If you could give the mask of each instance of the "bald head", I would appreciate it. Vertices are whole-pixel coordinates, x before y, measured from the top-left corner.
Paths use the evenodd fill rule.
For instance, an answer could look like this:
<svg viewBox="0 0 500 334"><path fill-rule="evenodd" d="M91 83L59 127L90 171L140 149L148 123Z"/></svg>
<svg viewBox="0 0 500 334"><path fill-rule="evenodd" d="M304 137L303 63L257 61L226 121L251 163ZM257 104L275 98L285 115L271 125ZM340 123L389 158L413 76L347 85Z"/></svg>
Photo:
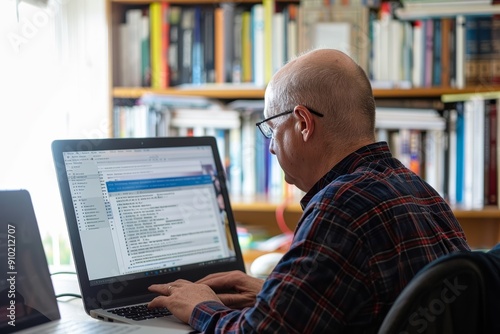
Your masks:
<svg viewBox="0 0 500 334"><path fill-rule="evenodd" d="M360 140L374 140L375 104L370 83L362 68L357 65L349 56L337 50L329 49L317 49L304 54L292 60L280 69L274 76L269 85L272 92L265 98L270 100L268 106L272 110L283 110L290 109L297 105L304 105L325 115L322 120L325 125L325 136L340 137L345 144L354 143Z"/></svg>

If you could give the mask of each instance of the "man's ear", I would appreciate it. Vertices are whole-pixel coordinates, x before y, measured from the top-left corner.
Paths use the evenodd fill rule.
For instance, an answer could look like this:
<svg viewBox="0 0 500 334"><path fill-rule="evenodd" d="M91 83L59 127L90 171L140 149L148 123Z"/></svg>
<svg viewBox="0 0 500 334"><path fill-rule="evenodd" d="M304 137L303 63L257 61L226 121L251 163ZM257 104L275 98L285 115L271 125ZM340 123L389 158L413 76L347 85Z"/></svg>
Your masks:
<svg viewBox="0 0 500 334"><path fill-rule="evenodd" d="M311 137L314 131L314 127L315 123L314 117L310 111L305 106L301 105L297 105L294 110L294 114L297 119L297 127L301 134L304 142L308 141Z"/></svg>

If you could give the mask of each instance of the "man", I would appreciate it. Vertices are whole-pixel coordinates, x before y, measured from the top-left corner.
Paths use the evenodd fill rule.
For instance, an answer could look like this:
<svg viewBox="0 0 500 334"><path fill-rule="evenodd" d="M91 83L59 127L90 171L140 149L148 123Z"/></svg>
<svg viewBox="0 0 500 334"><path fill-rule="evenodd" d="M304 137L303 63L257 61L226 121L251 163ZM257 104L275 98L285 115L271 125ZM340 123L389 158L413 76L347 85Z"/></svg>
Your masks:
<svg viewBox="0 0 500 334"><path fill-rule="evenodd" d="M165 284L151 286L150 290L161 294L150 303L150 307L167 307L178 317L198 330L209 333L253 332L258 333L372 333L376 331L395 298L416 273L429 262L447 253L469 249L462 230L449 207L436 191L392 156L386 143L375 141L375 105L370 84L363 70L346 55L336 50L324 49L309 52L288 63L274 75L265 92L265 120L257 124L264 135L271 138L269 151L277 157L287 182L306 192L301 202L304 211L296 229L291 247L265 282L238 272L222 273L209 276L195 283L182 280Z"/></svg>

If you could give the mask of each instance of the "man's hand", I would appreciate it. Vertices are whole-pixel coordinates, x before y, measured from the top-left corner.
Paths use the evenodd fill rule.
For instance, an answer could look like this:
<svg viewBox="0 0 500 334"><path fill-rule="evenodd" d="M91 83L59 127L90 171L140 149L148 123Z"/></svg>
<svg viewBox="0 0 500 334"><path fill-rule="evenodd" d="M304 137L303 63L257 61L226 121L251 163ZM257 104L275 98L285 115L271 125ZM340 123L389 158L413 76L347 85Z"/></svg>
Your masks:
<svg viewBox="0 0 500 334"><path fill-rule="evenodd" d="M249 276L240 271L233 271L229 272L224 272L208 275L195 283L207 285L217 293L217 296L222 303L228 307L235 309L241 309L245 307L250 307L254 305L256 301L256 296L263 286L264 280Z"/></svg>
<svg viewBox="0 0 500 334"><path fill-rule="evenodd" d="M148 290L157 293L161 295L152 300L148 305L149 308L157 308L166 307L178 318L182 321L188 323L195 306L200 303L206 301L216 301L221 303L221 301L210 287L205 284L199 284L190 282L186 280L178 280L171 283L151 285Z"/></svg>

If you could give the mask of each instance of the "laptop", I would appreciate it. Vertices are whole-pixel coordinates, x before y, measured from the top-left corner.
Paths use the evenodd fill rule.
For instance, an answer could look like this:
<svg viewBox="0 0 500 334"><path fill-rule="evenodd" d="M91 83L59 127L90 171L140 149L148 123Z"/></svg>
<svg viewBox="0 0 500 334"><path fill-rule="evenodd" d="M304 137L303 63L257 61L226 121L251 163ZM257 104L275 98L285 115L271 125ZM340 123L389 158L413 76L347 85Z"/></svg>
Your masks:
<svg viewBox="0 0 500 334"><path fill-rule="evenodd" d="M38 227L30 196L27 190L1 190L0 195L0 261L2 268L0 283L0 333L67 333L71 332L90 333L188 333L184 330L166 330L154 327L134 325L109 323L95 320L61 319L60 313Z"/></svg>
<svg viewBox="0 0 500 334"><path fill-rule="evenodd" d="M134 323L138 321L122 315L121 308L131 306L144 305L157 296L147 291L150 284L165 283L180 279L195 281L211 273L235 270L246 271L237 237L236 228L230 205L225 174L214 137L157 137L152 138L103 139L89 140L55 140L51 146L76 269L86 312L92 317L108 321ZM167 323L179 326L179 321L173 316L139 319L140 324L165 327Z"/></svg>

